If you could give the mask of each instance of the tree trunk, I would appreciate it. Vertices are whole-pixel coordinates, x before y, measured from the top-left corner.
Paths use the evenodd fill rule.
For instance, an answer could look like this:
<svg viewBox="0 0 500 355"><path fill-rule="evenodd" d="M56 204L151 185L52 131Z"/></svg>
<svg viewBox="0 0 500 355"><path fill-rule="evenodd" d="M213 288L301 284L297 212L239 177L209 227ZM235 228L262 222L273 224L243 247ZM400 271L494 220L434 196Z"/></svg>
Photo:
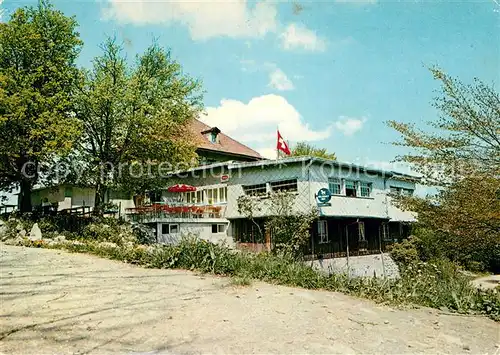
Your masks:
<svg viewBox="0 0 500 355"><path fill-rule="evenodd" d="M97 183L96 187L95 198L93 214L96 216L102 217L103 215L103 207L104 203L105 193L104 185L101 183Z"/></svg>
<svg viewBox="0 0 500 355"><path fill-rule="evenodd" d="M25 180L21 180L20 185L19 204L21 214L22 213L28 213L32 212L31 193L31 191L32 187L31 182Z"/></svg>

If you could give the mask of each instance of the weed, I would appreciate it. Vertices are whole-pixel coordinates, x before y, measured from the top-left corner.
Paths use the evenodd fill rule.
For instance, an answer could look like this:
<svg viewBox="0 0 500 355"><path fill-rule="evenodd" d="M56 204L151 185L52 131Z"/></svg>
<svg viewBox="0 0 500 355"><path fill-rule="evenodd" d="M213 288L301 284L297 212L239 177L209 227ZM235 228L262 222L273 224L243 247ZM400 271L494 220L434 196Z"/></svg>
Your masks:
<svg viewBox="0 0 500 355"><path fill-rule="evenodd" d="M249 277L245 276L235 276L231 278L231 284L234 286L250 286L252 282L252 281Z"/></svg>

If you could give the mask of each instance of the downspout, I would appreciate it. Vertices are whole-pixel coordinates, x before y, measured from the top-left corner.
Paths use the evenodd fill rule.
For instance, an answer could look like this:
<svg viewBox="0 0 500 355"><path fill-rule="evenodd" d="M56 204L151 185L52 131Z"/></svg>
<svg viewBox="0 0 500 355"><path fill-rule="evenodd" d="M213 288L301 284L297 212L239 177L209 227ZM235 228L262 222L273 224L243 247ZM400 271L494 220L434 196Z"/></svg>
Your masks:
<svg viewBox="0 0 500 355"><path fill-rule="evenodd" d="M388 205L387 183L388 178L385 174L384 177L384 188L386 216L387 220L389 220ZM382 268L384 278L386 278L386 274L384 258L384 254L382 250L382 245L380 231L379 232L379 246L381 258ZM385 231L385 225L382 225L382 227Z"/></svg>
<svg viewBox="0 0 500 355"><path fill-rule="evenodd" d="M309 209L312 210L311 193L311 179L310 168L312 164L312 159L309 165L308 164L307 173L308 188L309 204ZM312 260L315 258L314 257L314 227L312 228L311 237L311 244ZM311 262L312 263L313 261L311 261Z"/></svg>

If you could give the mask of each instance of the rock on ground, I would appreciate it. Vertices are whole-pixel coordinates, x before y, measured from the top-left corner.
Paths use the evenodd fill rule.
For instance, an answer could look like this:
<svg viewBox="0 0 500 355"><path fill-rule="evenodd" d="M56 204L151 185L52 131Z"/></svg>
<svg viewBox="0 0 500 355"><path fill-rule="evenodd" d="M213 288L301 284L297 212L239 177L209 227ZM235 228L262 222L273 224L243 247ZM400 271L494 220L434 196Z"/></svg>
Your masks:
<svg viewBox="0 0 500 355"><path fill-rule="evenodd" d="M32 228L28 237L31 241L35 241L42 240L42 233L38 225L38 223L35 223Z"/></svg>
<svg viewBox="0 0 500 355"><path fill-rule="evenodd" d="M277 286L256 282L247 287L232 287L229 279L209 276L201 276L185 271L146 269L82 254L70 254L63 251L6 246L0 243L0 287L3 296L0 305L0 353L11 354L139 353L158 354L265 354L273 353L330 354L359 353L400 354L404 353L477 354L495 354L498 338L498 324L484 317L470 317L440 314L439 310L423 309L399 310L342 294Z"/></svg>

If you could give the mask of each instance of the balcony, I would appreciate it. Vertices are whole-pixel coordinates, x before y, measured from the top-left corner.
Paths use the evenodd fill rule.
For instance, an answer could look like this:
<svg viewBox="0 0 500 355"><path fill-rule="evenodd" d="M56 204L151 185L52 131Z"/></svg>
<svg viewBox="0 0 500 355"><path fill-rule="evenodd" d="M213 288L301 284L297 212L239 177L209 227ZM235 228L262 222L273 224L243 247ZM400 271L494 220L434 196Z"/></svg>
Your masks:
<svg viewBox="0 0 500 355"><path fill-rule="evenodd" d="M152 205L126 209L126 215L129 220L141 223L154 222L163 220L180 219L192 220L209 219L214 219L223 218L223 206L205 205L196 205L178 204L174 205L160 204L154 204Z"/></svg>

